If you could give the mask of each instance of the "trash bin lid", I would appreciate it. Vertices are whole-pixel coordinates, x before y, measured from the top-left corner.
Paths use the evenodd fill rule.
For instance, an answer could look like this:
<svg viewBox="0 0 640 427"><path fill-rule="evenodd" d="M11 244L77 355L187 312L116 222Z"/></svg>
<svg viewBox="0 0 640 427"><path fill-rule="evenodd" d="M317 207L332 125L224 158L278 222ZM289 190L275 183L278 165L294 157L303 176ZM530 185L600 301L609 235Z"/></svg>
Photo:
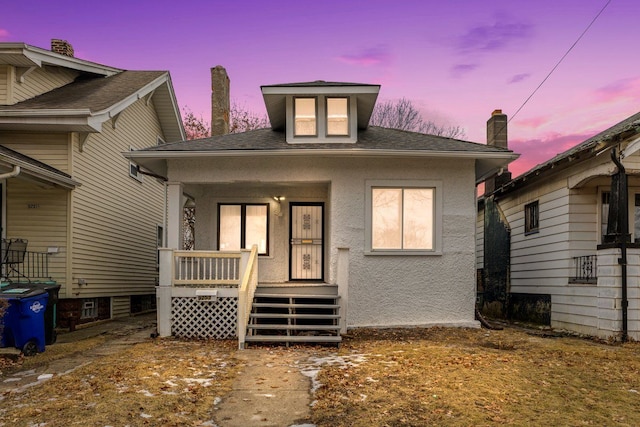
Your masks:
<svg viewBox="0 0 640 427"><path fill-rule="evenodd" d="M39 295L46 293L46 291L42 289L25 287L13 287L9 288L4 288L0 290L0 298L9 299L20 299L27 298Z"/></svg>

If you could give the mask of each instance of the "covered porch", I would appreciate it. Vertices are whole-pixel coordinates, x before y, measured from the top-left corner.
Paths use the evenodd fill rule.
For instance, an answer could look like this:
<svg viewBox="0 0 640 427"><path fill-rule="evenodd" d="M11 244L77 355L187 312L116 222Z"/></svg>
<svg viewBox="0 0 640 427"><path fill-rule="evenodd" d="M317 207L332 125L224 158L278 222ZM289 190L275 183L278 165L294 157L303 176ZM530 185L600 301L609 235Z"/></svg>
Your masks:
<svg viewBox="0 0 640 427"><path fill-rule="evenodd" d="M340 249L331 257L328 242L330 184L325 182L285 183L245 183L199 184L167 183L166 247L159 250L160 279L157 290L158 331L161 336L175 335L187 338L238 339L240 348L250 341L291 342L340 342L340 332L346 332L345 307L348 277L348 249ZM191 221L184 219L185 207L191 209ZM335 268L335 278L331 280L330 268ZM185 238L194 240L185 245Z"/></svg>

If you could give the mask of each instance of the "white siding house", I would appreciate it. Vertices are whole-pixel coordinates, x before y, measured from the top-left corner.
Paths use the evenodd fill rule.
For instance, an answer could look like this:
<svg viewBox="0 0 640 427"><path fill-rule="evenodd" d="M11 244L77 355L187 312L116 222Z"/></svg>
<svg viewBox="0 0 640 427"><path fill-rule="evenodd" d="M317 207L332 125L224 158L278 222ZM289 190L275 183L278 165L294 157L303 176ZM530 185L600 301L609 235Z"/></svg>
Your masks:
<svg viewBox="0 0 640 427"><path fill-rule="evenodd" d="M522 320L545 319L551 326L605 338L640 338L637 264L631 264L632 254L637 254L640 237L640 179L637 166L640 159L637 149L640 124L640 114L636 114L499 187L485 197L485 203L492 203L499 207L510 230L510 250L507 313ZM612 150L620 157L628 175L628 200L629 236L625 245L629 253L629 273L624 285L621 269L617 262L621 248L619 244L605 242L612 176L618 170L611 157ZM481 269L487 266L487 259L497 243L483 235L483 256L477 255ZM491 288L491 277L485 277L485 285ZM622 287L627 287L628 296L624 299ZM626 316L623 308L628 303ZM486 217L483 224L492 220Z"/></svg>
<svg viewBox="0 0 640 427"><path fill-rule="evenodd" d="M69 327L92 320L128 315L133 311L154 307L154 288L157 282L157 234L162 225L165 188L160 180L140 174L120 153L157 145L158 141L180 141L185 137L168 71L127 71L86 61L73 57L73 49L65 41L53 40L51 51L20 43L0 43L0 171L2 240L27 240L27 251L34 256L19 266L20 276L2 277L2 281L52 281L60 285L59 324ZM34 270L35 260L44 261L45 268Z"/></svg>
<svg viewBox="0 0 640 427"><path fill-rule="evenodd" d="M165 145L129 153L126 157L168 179L169 192L168 253L181 248L181 209L188 196L196 205L195 253L170 254L161 266L160 293L165 286L174 288L158 298L167 298L166 314L160 301L159 322L160 334L175 334L183 326L168 321L187 303L179 299L198 296L186 289L175 290L176 283L185 281L178 271L198 257L207 257L216 251L250 249L254 242L258 247L256 289L248 293L249 302L244 300L242 282L238 290L218 289L218 302L222 304L223 294L238 299L240 324L237 331L230 322L229 333L247 341L270 340L289 341L310 340L296 333L305 325L287 324L287 336L275 338L261 330L279 330L279 325L261 325L257 320L272 315L258 311L266 304L284 304L273 295L286 295L288 313L281 313L282 318L301 320L303 315L297 312L303 295L329 295L339 317L339 328L344 331L347 327L428 325L477 326L474 316L475 288L474 226L476 219L475 182L518 157L508 150L436 136L367 126L380 86L319 81L261 87L271 122L271 128ZM249 207L264 206L263 235L249 230ZM202 323L218 321L208 313L214 306L194 308ZM230 210L236 209L237 226L230 225ZM216 285L197 282L214 293ZM236 232L239 242L229 243ZM163 283L163 267L167 273Z"/></svg>

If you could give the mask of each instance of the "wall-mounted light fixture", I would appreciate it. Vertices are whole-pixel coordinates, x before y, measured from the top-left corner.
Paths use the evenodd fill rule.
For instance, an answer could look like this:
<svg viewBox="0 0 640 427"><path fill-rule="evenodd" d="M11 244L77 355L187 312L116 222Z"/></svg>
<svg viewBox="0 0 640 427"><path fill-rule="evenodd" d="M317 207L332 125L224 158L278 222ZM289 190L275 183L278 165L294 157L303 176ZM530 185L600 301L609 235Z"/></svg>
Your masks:
<svg viewBox="0 0 640 427"><path fill-rule="evenodd" d="M283 196L273 196L273 198L276 202L274 213L276 216L281 217L283 214L282 209L281 202L285 200L285 197Z"/></svg>

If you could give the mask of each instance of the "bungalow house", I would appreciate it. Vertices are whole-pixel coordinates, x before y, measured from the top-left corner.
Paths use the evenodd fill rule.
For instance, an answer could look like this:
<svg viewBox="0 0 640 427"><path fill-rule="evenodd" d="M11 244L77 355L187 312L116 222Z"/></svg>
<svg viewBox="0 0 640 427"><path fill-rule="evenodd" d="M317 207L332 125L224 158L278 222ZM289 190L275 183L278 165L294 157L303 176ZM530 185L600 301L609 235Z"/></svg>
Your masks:
<svg viewBox="0 0 640 427"><path fill-rule="evenodd" d="M559 328L608 339L640 339L640 152L640 112L626 119L513 179L501 177L489 183L486 194L480 201L478 228L478 266L482 283L479 295L484 310L504 314L516 319L538 321ZM506 147L506 127L504 141Z"/></svg>
<svg viewBox="0 0 640 427"><path fill-rule="evenodd" d="M380 85L316 81L304 83L279 84L260 87L272 128L162 145L124 154L142 168L168 179L168 248L161 251L158 321L160 335L222 337L238 335L241 347L245 341L340 341L339 333L348 327L432 325L477 326L474 315L475 293L474 247L475 184L517 157L509 150L443 137L368 126ZM225 129L228 107L229 80L221 66L212 69L213 81L224 81L224 87L213 87L214 125ZM195 251L179 251L182 245L182 209L187 201L195 204Z"/></svg>
<svg viewBox="0 0 640 427"><path fill-rule="evenodd" d="M3 282L52 281L60 285L59 323L67 326L99 319L121 316L155 306L154 287L157 281L157 245L163 231L164 184L155 178L143 175L135 166L121 156L121 152L181 140L185 137L169 74L164 71L128 71L75 58L72 46L64 40L52 40L51 51L22 43L0 43L0 170ZM10 252L16 248L20 249L19 258Z"/></svg>

